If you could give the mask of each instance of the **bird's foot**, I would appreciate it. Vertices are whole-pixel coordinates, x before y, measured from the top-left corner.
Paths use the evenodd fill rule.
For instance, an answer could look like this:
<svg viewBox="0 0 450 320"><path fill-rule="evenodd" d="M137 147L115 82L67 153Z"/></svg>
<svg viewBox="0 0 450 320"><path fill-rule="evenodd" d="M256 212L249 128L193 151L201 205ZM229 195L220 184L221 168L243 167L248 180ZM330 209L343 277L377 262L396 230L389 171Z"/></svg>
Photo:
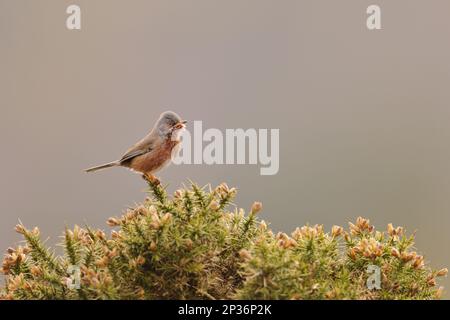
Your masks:
<svg viewBox="0 0 450 320"><path fill-rule="evenodd" d="M160 185L160 180L152 174L144 173L142 176L145 181L154 185Z"/></svg>

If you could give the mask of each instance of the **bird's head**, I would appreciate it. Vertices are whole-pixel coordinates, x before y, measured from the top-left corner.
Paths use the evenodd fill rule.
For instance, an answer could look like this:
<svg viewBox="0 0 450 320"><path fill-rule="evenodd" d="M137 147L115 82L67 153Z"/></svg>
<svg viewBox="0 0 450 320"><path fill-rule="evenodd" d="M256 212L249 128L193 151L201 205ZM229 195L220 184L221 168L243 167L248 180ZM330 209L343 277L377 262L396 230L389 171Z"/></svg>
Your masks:
<svg viewBox="0 0 450 320"><path fill-rule="evenodd" d="M160 115L160 117L156 125L157 130L159 135L164 138L174 138L178 139L182 132L185 130L187 121L183 120L174 112L170 111L166 111Z"/></svg>

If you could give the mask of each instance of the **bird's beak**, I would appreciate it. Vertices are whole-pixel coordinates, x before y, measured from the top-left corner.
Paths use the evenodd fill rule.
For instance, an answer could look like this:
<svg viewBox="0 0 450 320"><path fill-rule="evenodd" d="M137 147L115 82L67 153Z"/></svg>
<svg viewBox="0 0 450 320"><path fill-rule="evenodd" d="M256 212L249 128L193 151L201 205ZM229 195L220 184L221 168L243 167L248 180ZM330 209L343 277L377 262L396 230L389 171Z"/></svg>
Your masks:
<svg viewBox="0 0 450 320"><path fill-rule="evenodd" d="M173 129L178 129L185 128L186 126L185 124L188 122L185 120L183 120L174 125Z"/></svg>

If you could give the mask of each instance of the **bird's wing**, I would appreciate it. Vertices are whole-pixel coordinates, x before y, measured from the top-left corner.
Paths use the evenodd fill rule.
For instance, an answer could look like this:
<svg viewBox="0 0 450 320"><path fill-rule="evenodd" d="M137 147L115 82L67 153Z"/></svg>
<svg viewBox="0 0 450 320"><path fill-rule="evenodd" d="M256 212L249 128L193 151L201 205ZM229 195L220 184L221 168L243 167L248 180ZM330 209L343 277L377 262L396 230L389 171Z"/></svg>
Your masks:
<svg viewBox="0 0 450 320"><path fill-rule="evenodd" d="M120 160L120 163L122 163L132 159L138 156L142 155L151 151L151 149L140 149L142 150L137 150L130 152L126 153Z"/></svg>
<svg viewBox="0 0 450 320"><path fill-rule="evenodd" d="M138 143L129 149L122 157L119 161L122 163L130 160L136 157L147 153L153 150L153 144L143 140Z"/></svg>

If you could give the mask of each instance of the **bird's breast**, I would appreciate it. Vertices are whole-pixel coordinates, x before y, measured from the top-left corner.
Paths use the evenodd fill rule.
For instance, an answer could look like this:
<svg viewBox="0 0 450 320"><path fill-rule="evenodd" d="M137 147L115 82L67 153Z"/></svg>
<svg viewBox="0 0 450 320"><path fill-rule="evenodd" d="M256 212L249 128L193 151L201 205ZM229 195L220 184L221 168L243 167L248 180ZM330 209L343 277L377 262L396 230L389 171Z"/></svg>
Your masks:
<svg viewBox="0 0 450 320"><path fill-rule="evenodd" d="M176 150L179 144L179 141L166 140L158 146L151 151L143 155L137 157L133 159L130 163L129 167L135 171L143 173L153 173L161 169L168 164L169 164L172 157L172 153Z"/></svg>

